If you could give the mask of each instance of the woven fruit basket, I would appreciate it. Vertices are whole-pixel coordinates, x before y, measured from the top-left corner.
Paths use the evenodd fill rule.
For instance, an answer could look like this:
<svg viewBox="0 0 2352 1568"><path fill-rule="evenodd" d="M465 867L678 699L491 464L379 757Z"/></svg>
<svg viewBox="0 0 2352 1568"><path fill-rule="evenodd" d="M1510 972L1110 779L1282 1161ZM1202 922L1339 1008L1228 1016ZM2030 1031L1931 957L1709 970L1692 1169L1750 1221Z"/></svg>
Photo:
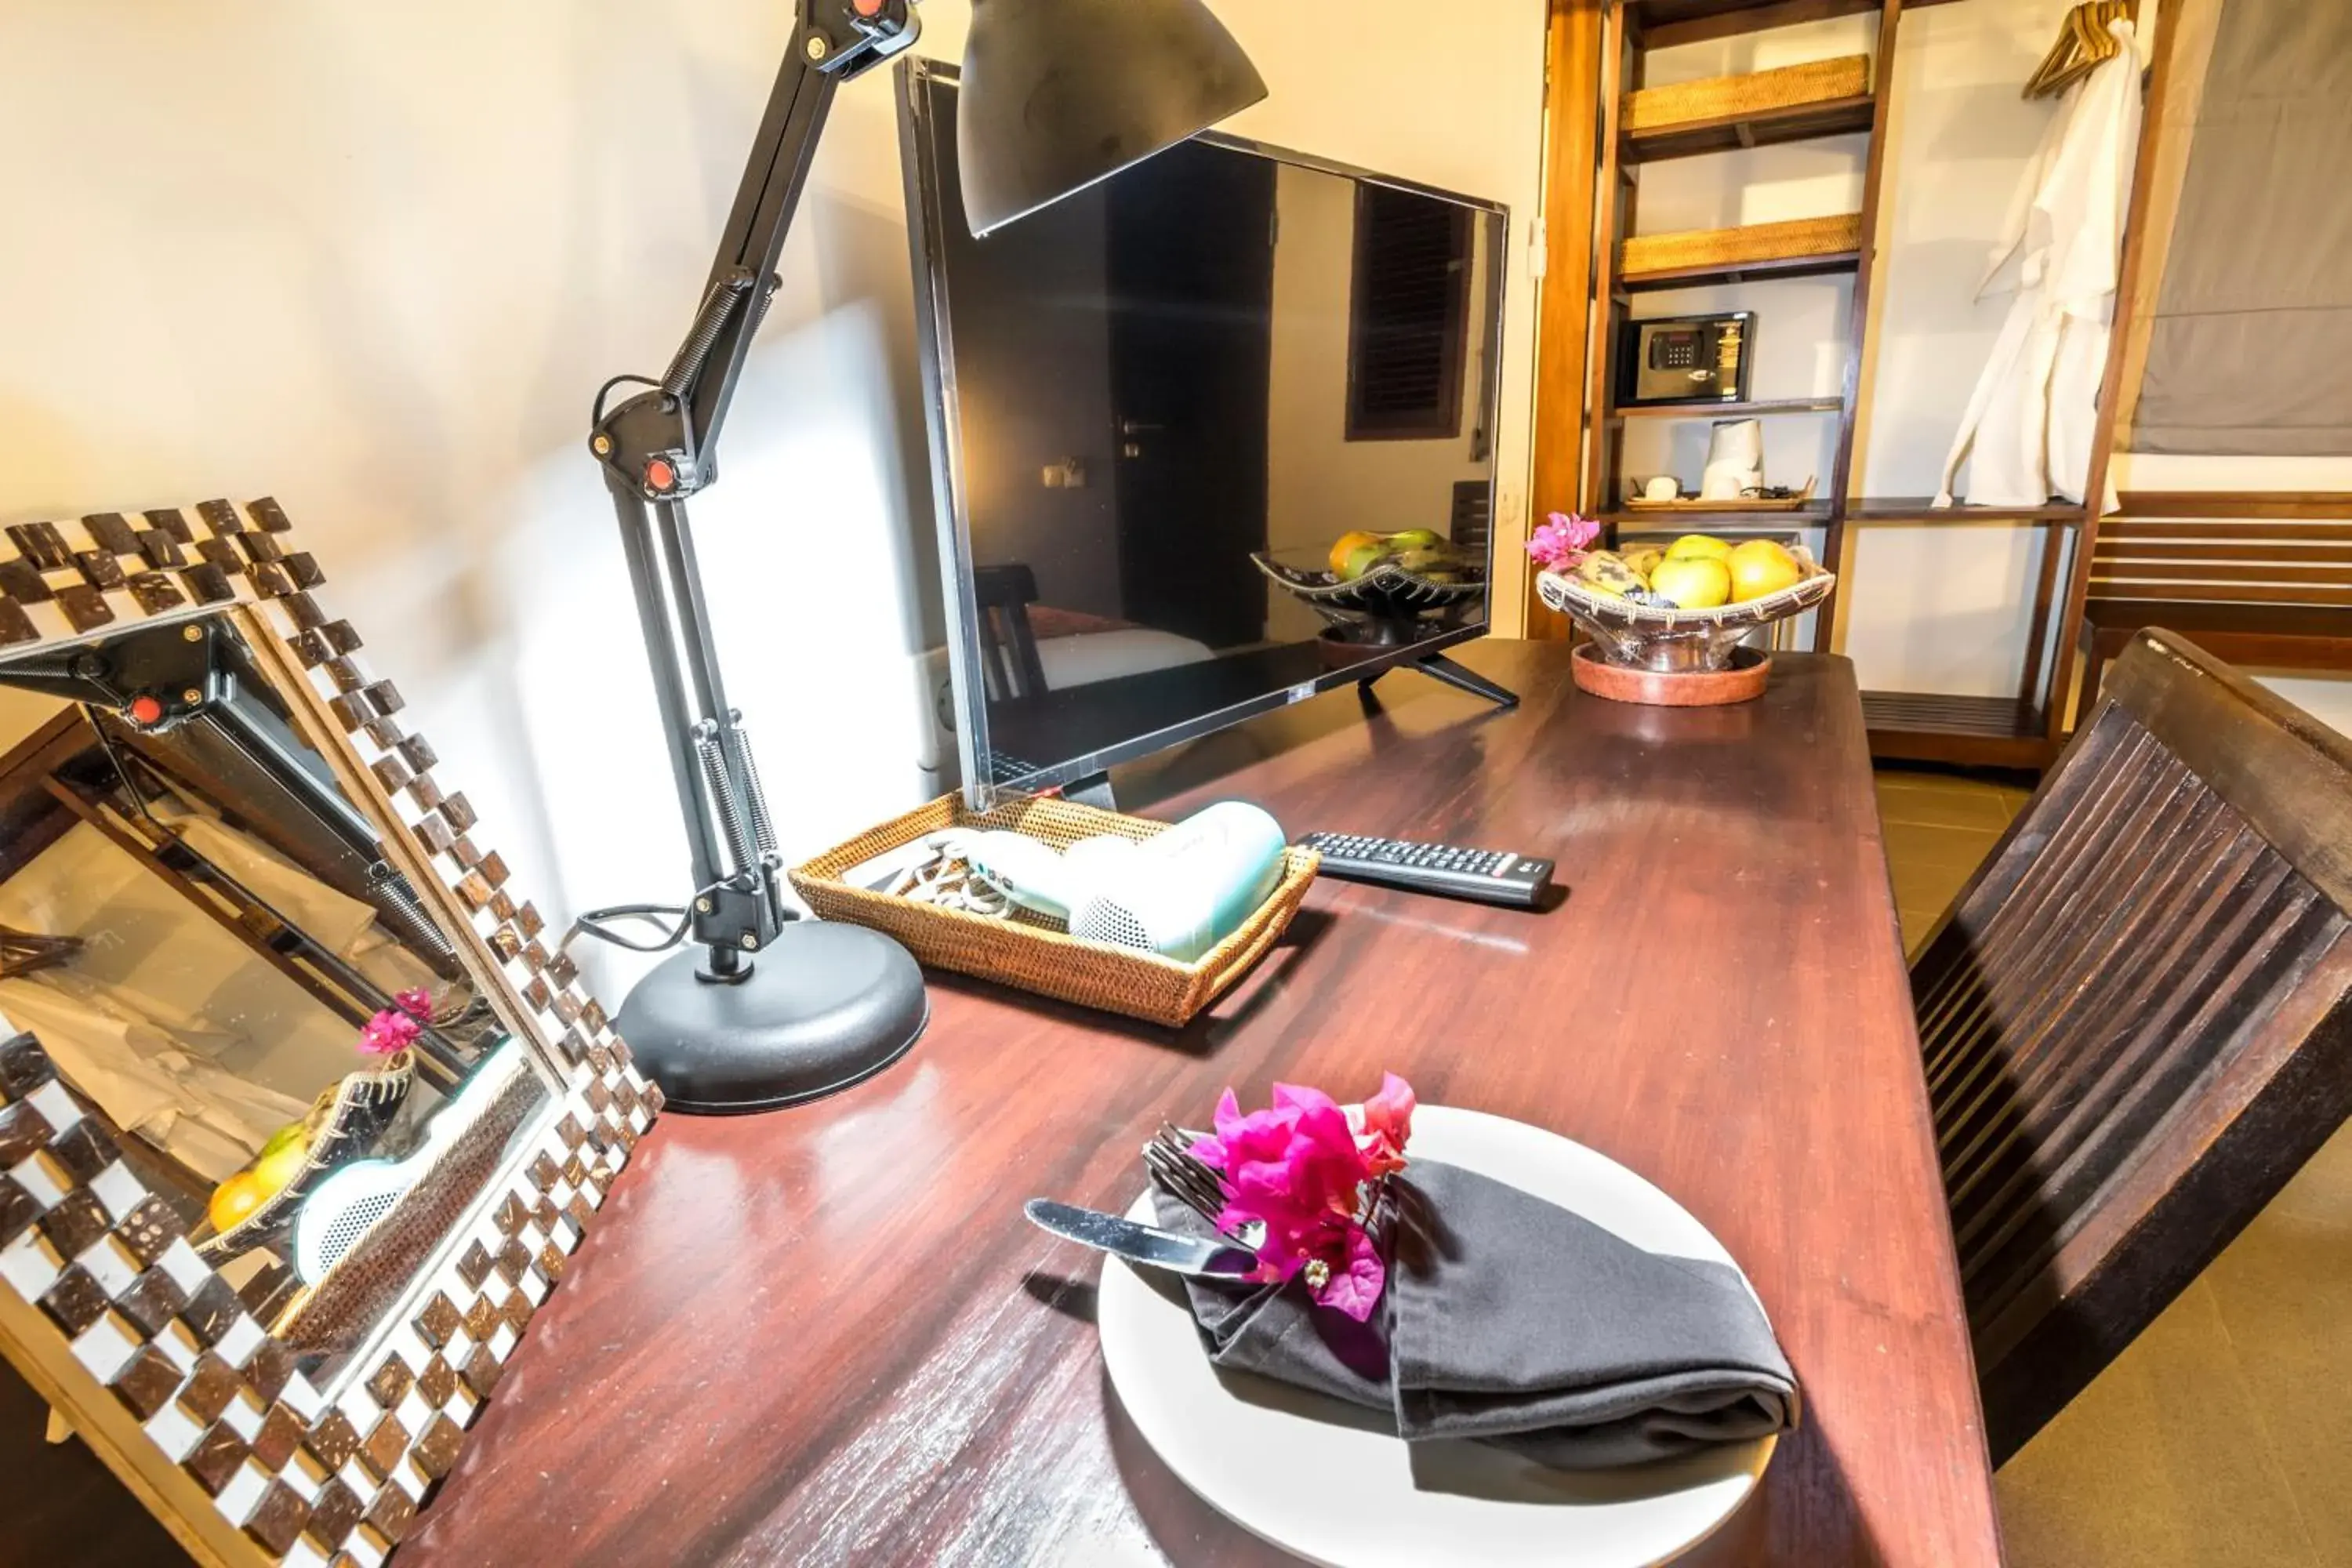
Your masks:
<svg viewBox="0 0 2352 1568"><path fill-rule="evenodd" d="M1801 544L1789 548L1805 574L1789 587L1752 600L1706 609L1683 609L1641 605L1558 572L1545 571L1538 575L1538 595L1547 606L1570 616L1599 646L1609 665L1661 673L1722 671L1733 667L1733 650L1750 631L1820 605L1834 589L1836 579Z"/></svg>
<svg viewBox="0 0 2352 1568"><path fill-rule="evenodd" d="M1197 962L1182 963L1131 948L1075 938L1056 920L1023 910L1003 919L909 900L850 884L843 874L870 859L947 829L1015 829L1059 847L1106 833L1141 841L1166 830L1167 824L1052 798L1025 798L975 814L953 795L929 803L795 867L789 874L796 890L822 918L872 927L894 937L926 965L984 978L1076 1004L1178 1027L1231 987L1272 947L1294 917L1320 862L1315 851L1290 847L1276 890L1244 924Z"/></svg>
<svg viewBox="0 0 2352 1568"><path fill-rule="evenodd" d="M220 1263L258 1247L281 1249L304 1201L334 1170L370 1152L398 1113L415 1080L414 1051L402 1051L386 1058L379 1069L349 1074L318 1096L307 1116L307 1158L283 1187L227 1232L215 1232L208 1219L200 1221L189 1236L192 1247L207 1262Z"/></svg>

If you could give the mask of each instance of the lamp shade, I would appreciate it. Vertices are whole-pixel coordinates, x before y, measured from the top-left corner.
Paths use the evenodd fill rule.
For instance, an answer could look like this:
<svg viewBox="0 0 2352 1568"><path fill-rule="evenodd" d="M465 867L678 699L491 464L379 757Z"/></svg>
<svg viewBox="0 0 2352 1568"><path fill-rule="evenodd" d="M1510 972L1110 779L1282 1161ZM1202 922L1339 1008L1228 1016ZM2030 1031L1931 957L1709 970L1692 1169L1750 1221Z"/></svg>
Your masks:
<svg viewBox="0 0 2352 1568"><path fill-rule="evenodd" d="M975 237L990 232L1189 137L1266 96L1266 86L1234 37L1199 0L974 0L959 89L958 153L967 222Z"/></svg>

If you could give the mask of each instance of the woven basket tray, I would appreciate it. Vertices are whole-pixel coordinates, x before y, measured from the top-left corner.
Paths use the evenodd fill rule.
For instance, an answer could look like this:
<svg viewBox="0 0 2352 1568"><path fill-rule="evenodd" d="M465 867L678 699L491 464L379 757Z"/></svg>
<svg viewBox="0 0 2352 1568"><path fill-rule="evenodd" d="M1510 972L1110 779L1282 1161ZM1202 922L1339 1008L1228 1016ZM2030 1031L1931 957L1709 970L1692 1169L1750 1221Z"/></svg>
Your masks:
<svg viewBox="0 0 2352 1568"><path fill-rule="evenodd" d="M894 937L927 965L990 979L1049 996L1172 1026L1185 1023L1236 982L1275 942L1292 920L1320 862L1314 851L1289 848L1282 879L1270 897L1240 928L1196 963L1184 963L1124 947L1072 938L1055 921L1024 910L1006 921L926 905L855 887L840 879L847 870L878 855L947 828L1015 829L1062 847L1086 837L1109 833L1138 840L1150 838L1169 825L1055 799L1024 799L973 815L958 796L945 796L908 812L792 869L793 885L822 918L876 928Z"/></svg>
<svg viewBox="0 0 2352 1568"><path fill-rule="evenodd" d="M1858 54L1789 66L1748 74L1715 78L1634 91L1625 96L1621 115L1622 127L1631 132L1648 132L1686 124L1717 121L1862 96L1868 91L1869 56Z"/></svg>
<svg viewBox="0 0 2352 1568"><path fill-rule="evenodd" d="M1706 231L1691 231L1628 237L1622 245L1620 272L1623 276L1788 260L1858 250L1861 237L1861 214L1855 213Z"/></svg>

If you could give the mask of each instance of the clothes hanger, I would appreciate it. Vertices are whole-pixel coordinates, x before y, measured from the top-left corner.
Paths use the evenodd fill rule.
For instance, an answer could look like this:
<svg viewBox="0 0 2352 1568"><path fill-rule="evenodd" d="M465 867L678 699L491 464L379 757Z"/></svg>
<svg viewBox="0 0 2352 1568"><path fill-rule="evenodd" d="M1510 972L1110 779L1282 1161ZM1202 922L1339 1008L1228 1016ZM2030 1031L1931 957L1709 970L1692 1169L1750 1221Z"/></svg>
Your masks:
<svg viewBox="0 0 2352 1568"><path fill-rule="evenodd" d="M2137 0L2087 0L2067 13L2058 38L2023 88L2021 96L2029 99L2054 96L2121 51L2121 47L2109 30L2110 24L2118 19L2137 21Z"/></svg>

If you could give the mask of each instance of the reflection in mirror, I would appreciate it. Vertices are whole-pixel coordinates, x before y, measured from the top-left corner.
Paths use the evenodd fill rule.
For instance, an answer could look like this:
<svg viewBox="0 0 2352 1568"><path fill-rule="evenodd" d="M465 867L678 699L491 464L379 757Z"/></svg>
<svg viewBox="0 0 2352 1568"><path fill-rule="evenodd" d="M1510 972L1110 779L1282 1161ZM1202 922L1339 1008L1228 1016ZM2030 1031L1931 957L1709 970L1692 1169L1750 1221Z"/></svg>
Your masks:
<svg viewBox="0 0 2352 1568"><path fill-rule="evenodd" d="M37 1036L87 1111L102 1121L145 1185L177 1209L197 1250L322 1384L352 1363L551 1100L551 1086L410 885L384 858L373 821L340 789L228 615L217 615L0 661L0 1015Z"/></svg>

